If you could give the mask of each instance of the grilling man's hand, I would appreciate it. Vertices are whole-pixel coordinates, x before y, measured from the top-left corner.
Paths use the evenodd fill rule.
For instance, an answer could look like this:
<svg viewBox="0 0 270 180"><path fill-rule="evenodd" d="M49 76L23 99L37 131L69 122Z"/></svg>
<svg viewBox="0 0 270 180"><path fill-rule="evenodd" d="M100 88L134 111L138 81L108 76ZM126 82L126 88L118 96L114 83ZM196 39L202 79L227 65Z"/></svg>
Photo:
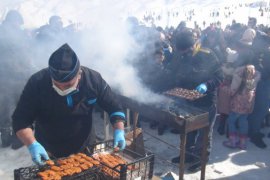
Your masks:
<svg viewBox="0 0 270 180"><path fill-rule="evenodd" d="M203 94L207 91L207 87L205 83L204 83L200 84L200 85L196 87L196 89L199 93Z"/></svg>
<svg viewBox="0 0 270 180"><path fill-rule="evenodd" d="M46 159L44 160L49 160L49 157L45 149L44 148L39 142L35 141L33 143L28 146L28 149L31 155L32 159L33 162L39 165L40 165L44 164L41 158Z"/></svg>
<svg viewBox="0 0 270 180"><path fill-rule="evenodd" d="M124 130L119 129L115 129L114 134L114 148L119 147L121 151L122 150L125 148L126 144L124 133Z"/></svg>

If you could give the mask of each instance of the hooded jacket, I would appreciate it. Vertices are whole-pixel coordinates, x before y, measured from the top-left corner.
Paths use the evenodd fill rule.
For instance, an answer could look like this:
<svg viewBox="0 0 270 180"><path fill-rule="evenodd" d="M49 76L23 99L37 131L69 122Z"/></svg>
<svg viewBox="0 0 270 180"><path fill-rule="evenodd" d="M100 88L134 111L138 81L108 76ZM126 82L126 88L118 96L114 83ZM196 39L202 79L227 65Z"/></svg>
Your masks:
<svg viewBox="0 0 270 180"><path fill-rule="evenodd" d="M234 73L231 85L231 111L234 112L241 114L250 114L253 110L255 99L255 93L257 84L260 79L261 75L257 70L252 79L254 82L252 83L252 87L248 87L247 85L244 86L242 91L240 91L240 87L243 80L244 68L246 67L244 66L237 68Z"/></svg>

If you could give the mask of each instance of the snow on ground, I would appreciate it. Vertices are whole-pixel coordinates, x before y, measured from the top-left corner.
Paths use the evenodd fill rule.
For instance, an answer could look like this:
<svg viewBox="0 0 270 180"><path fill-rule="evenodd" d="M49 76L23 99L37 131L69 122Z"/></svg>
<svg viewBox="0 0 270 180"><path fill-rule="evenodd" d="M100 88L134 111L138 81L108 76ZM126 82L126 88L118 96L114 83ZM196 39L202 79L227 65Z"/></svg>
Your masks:
<svg viewBox="0 0 270 180"><path fill-rule="evenodd" d="M260 149L256 147L250 142L247 150L234 150L228 149L222 146L222 142L225 140L225 136L220 136L215 129L213 148L209 163L206 170L206 180L212 180L216 179L221 180L266 180L270 179L270 160L269 156L270 152L270 138L264 138L264 139L268 146L266 149ZM144 133L145 147L156 154L154 170L154 175L160 176L170 171L178 174L178 166L170 164L170 159L178 155L179 154L179 150L160 141ZM13 150L9 147L7 148L0 148L0 180L9 180L13 179L13 170L22 167L26 167L32 165L31 159L26 148L24 147L18 150ZM178 135L171 134L168 128L162 136L158 136L156 130L149 129L149 124L143 121L141 124L144 131L159 138L168 143L177 147L179 146L180 138ZM95 117L96 127L98 129L97 134L101 137L103 132L102 121L97 114ZM191 174L186 171L185 176L185 180L195 180L200 179L200 172ZM266 134L270 132L270 128L266 128L262 131Z"/></svg>
<svg viewBox="0 0 270 180"><path fill-rule="evenodd" d="M206 171L206 179L208 180L212 179L227 180L266 180L270 179L270 160L269 156L270 150L270 138L264 138L264 139L268 146L266 149L260 149L251 143L248 144L248 150L234 150L223 147L222 142L226 140L225 136L220 136L215 129L214 133L213 146L212 152L210 157L210 161L207 166ZM169 171L171 171L178 174L178 167L173 166L168 162L175 156L179 155L179 150L166 145L163 143L158 141L151 137L144 134L145 140L145 146L153 150L157 156L155 166L154 174L159 175L163 174ZM149 133L156 136L161 139L170 144L179 146L180 138L178 135L173 135L167 130L164 135L160 136L157 135L157 131L148 128L148 123L142 123L143 129ZM195 173L191 173L185 172L185 180L195 180L200 179L200 172ZM266 134L270 132L270 128L266 128L262 130ZM160 161L158 157L162 157L162 159L167 159L167 161ZM261 167L265 165L265 167Z"/></svg>
<svg viewBox="0 0 270 180"><path fill-rule="evenodd" d="M9 147L7 148L0 148L0 179L3 180L9 180L13 179L13 170L22 167L27 167L31 165L32 165L31 157L30 156L26 147L21 148L17 150L13 150Z"/></svg>

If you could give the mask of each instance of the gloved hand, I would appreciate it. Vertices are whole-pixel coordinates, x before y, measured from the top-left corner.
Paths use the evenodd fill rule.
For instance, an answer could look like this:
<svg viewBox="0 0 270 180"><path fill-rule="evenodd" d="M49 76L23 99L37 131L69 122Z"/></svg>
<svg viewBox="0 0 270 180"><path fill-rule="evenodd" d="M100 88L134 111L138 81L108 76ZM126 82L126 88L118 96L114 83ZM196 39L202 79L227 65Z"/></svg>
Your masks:
<svg viewBox="0 0 270 180"><path fill-rule="evenodd" d="M41 157L45 159L45 160L49 160L49 157L45 149L44 148L39 142L35 141L33 143L28 146L28 149L31 155L32 159L32 161L36 164L40 165L44 164L41 159Z"/></svg>
<svg viewBox="0 0 270 180"><path fill-rule="evenodd" d="M199 93L203 94L207 91L207 87L205 83L204 83L200 84L200 85L196 87L196 89Z"/></svg>
<svg viewBox="0 0 270 180"><path fill-rule="evenodd" d="M120 147L120 150L123 150L125 148L126 144L124 133L124 130L118 129L117 128L114 132L114 148L119 147Z"/></svg>

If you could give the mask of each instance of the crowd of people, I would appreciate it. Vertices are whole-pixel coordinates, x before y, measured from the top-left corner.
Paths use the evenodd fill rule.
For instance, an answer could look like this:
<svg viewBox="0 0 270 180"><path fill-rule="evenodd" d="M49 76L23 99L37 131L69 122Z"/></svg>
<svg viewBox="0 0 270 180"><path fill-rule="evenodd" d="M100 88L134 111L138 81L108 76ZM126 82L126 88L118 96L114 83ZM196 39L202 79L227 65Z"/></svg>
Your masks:
<svg viewBox="0 0 270 180"><path fill-rule="evenodd" d="M147 51L141 56L135 65L139 75L144 83L155 92L160 93L175 87L181 87L187 89L195 89L206 96L193 102L191 104L209 112L210 132L209 148L208 155L210 155L213 127L218 114L218 132L222 135L226 134L228 140L222 143L226 147L234 149L246 149L248 140L260 149L268 147L262 139L266 136L260 131L264 124L268 124L269 111L270 65L270 54L269 47L270 43L269 28L263 25L257 26L257 19L253 17L248 17L246 25L234 21L224 29L221 28L220 23L214 23L202 30L197 24L194 28L186 28L186 24L183 20L176 28L170 28L162 29L161 27L147 28L139 25L135 18L130 19L133 24L133 35L135 39L141 36L143 31L148 31L148 39L144 37L148 42L139 42L146 47ZM187 151L194 155L186 155L186 162L195 162L195 165L190 168L191 171L197 170L200 166L200 160L193 158L199 156L201 151L201 140L200 131L188 133L187 147ZM162 135L166 127L166 122L150 120L150 128L158 128L158 133ZM172 158L172 162L179 163L179 157ZM173 129L171 133L179 133L177 130ZM155 38L154 42L151 38Z"/></svg>
<svg viewBox="0 0 270 180"><path fill-rule="evenodd" d="M10 10L6 15L0 26L0 43L1 61L2 65L0 69L1 78L1 83L6 85L1 86L2 95L0 97L2 106L1 111L0 130L1 134L2 146L5 147L12 145L12 149L18 149L23 145L16 137L16 135L12 132L11 123L11 116L17 104L24 85L31 74L36 71L38 66L37 61L42 61L41 58L44 54L38 55L44 48L47 43L45 42L50 42L50 49L55 48L51 45L55 42L60 42L60 39L69 36L71 26L66 27L64 28L60 16L53 16L49 19L49 23L33 30L23 29L24 20L21 14L15 10Z"/></svg>
<svg viewBox="0 0 270 180"><path fill-rule="evenodd" d="M138 45L141 50L137 56L131 60L127 58L128 62L134 67L143 84L156 93L160 93L178 86L187 89L195 89L206 96L190 103L195 106L209 112L209 118L210 126L208 156L210 156L213 127L218 115L218 132L222 135L227 135L228 140L222 143L225 147L232 148L246 149L248 140L260 148L267 148L263 140L264 135L260 130L267 118L269 108L270 90L270 34L269 28L263 25L258 26L256 18L250 16L246 25L234 21L223 30L219 23L212 23L203 30L196 23L194 28L188 28L183 20L176 28L148 27L142 24L134 17L130 17L125 21L129 34ZM34 59L39 58L39 54L44 46L54 42L67 42L71 39L76 40L79 35L71 24L64 28L60 16L53 16L49 19L49 23L32 31L26 31L21 28L24 22L19 11L11 10L7 14L0 27L0 48L2 65L0 69L1 89L0 101L2 105L0 121L0 127L2 146L6 147L12 145L13 150L24 146L16 137L15 132L19 132L21 128L30 128L36 117L36 113L44 113L49 117L53 114L47 114L41 110L55 110L45 106L39 111L29 111L35 108L36 103L40 101L47 101L46 97L35 97L37 102L23 104L22 99L27 96L35 96L35 86L33 81L42 82L37 75L29 81L13 117L13 129L11 117L20 97L23 88L31 74L36 71ZM73 72L73 65L68 68L64 65L59 66L59 59L66 62L63 54L67 53L74 62L79 60L73 58L75 53L68 45L64 45L54 53L59 53L58 59L52 55L49 62L56 61L46 73L39 76L52 77L55 91L61 96L67 96L67 106L70 106L70 92L62 92L70 87L59 89L64 81L57 81ZM186 162L196 162L189 171L199 170L201 160L193 157L199 157L202 149L202 137L200 131L189 133L186 147L191 156L186 156ZM38 138L43 146L33 138L30 142L26 142L23 134L19 133L19 137L28 147L34 159L35 153L33 149L37 148L44 153L43 145L57 156L63 156L58 149L50 145L42 136ZM101 97L100 103L115 117L112 122L124 121L124 114L120 112L113 114L115 109L121 111L115 102L111 109L107 101ZM163 121L149 120L151 128L158 128L158 133L162 136L167 124ZM106 84L98 75L82 67L83 73L94 74L102 85ZM24 123L20 118L24 117L22 109L30 114L31 120L24 118ZM47 136L51 136L42 130L43 120L36 127ZM179 163L179 156L172 159L172 163ZM123 141L122 132L115 135ZM112 99L110 88L107 95ZM82 74L74 74L75 79ZM72 83L72 93L74 89L74 83ZM41 92L45 92L40 84ZM82 72L77 68L76 73ZM45 81L50 85L51 81ZM78 85L76 81L75 91ZM178 133L176 129L172 133ZM140 117L141 121L146 118ZM30 109L25 109L28 105ZM55 114L56 118L60 114ZM45 129L50 128L45 125ZM74 151L80 149L76 147ZM54 72L55 67L58 71Z"/></svg>

